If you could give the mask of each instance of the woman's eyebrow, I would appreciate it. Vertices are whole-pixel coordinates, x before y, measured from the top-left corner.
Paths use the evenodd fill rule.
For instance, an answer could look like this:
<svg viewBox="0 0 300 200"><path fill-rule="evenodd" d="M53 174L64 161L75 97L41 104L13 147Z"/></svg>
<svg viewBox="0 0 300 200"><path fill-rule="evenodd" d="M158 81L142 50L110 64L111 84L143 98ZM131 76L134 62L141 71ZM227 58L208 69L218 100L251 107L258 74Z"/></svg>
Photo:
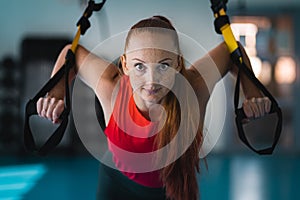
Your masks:
<svg viewBox="0 0 300 200"><path fill-rule="evenodd" d="M132 60L134 60L144 63L146 62L142 60L137 58L133 58Z"/></svg>
<svg viewBox="0 0 300 200"><path fill-rule="evenodd" d="M161 60L160 59L159 63L165 62L165 61L169 60L173 61L172 60L171 58L166 58Z"/></svg>
<svg viewBox="0 0 300 200"><path fill-rule="evenodd" d="M161 60L157 63L161 63L169 60L173 60L170 58L165 58ZM131 60L135 60L143 63L147 63L146 62L138 58L134 58Z"/></svg>

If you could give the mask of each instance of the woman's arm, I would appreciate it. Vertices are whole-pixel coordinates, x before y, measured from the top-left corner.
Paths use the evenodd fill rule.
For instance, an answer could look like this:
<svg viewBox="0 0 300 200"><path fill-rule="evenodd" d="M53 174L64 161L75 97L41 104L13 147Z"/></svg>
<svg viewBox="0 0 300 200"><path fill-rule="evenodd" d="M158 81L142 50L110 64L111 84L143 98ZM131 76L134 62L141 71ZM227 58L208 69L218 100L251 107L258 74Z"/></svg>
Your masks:
<svg viewBox="0 0 300 200"><path fill-rule="evenodd" d="M75 56L76 65L71 68L69 76L69 82L72 82L77 75L90 87L91 87L97 95L97 91L101 91L102 94L101 97L110 96L106 95L112 92L108 90L113 87L108 87L116 82L115 80L118 74L118 70L113 64L106 61L98 57L87 50L83 47L79 45L77 48ZM50 120L54 123L58 123L60 115L64 109L65 82L65 78L64 76L52 90L48 92L47 96L38 100L37 105L37 111L40 116L46 118ZM66 45L62 50L57 59L52 72L51 77L62 67L65 61L65 56L72 45ZM101 84L98 83L101 81Z"/></svg>
<svg viewBox="0 0 300 200"><path fill-rule="evenodd" d="M202 95L205 94L205 99L209 100L209 95L210 95L216 83L222 78L229 72L233 73L235 75L237 74L238 68L232 61L227 47L225 43L223 42L213 49L206 55L202 58L198 60L191 66L191 70L194 74L198 74L198 78L194 79L196 81L195 85L199 85ZM270 111L271 102L268 98L264 98L262 94L258 88L253 84L243 72L241 72L240 77L242 88L246 99L243 104L244 111L247 117L258 117L262 116ZM250 61L243 47L239 44L241 51L242 51L243 59L247 67L252 71ZM205 84L207 88L207 92L203 92L203 87L200 83Z"/></svg>
<svg viewBox="0 0 300 200"><path fill-rule="evenodd" d="M106 81L111 81L115 78L118 73L118 71L115 65L111 63L106 61L90 52L82 46L78 45L75 56L76 65L70 70L69 82L71 82L75 77L77 75L90 87L95 91L97 87L98 82L100 78ZM62 67L65 61L65 57L67 53L71 46L72 45L66 45L61 52L55 64L52 72L51 77ZM57 87L52 91L49 92L49 95L56 93L55 89L58 89L57 93L59 97L63 96L60 94L64 89L64 80L61 80Z"/></svg>

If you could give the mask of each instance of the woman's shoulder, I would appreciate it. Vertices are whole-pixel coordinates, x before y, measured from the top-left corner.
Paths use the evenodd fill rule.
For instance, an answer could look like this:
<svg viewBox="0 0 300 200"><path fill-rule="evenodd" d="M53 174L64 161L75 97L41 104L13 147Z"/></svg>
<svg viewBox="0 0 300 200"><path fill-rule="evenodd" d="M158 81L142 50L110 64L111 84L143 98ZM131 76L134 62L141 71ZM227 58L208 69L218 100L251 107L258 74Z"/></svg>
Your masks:
<svg viewBox="0 0 300 200"><path fill-rule="evenodd" d="M186 69L186 73L185 77L194 89L196 89L201 86L201 88L204 83L205 85L205 81L204 79L201 75L195 68L191 67Z"/></svg>
<svg viewBox="0 0 300 200"><path fill-rule="evenodd" d="M198 100L200 100L206 103L209 98L209 88L207 84L210 84L206 82L205 79L198 71L191 67L186 70L186 76L185 76L188 81L189 82L191 86L194 90L198 98Z"/></svg>

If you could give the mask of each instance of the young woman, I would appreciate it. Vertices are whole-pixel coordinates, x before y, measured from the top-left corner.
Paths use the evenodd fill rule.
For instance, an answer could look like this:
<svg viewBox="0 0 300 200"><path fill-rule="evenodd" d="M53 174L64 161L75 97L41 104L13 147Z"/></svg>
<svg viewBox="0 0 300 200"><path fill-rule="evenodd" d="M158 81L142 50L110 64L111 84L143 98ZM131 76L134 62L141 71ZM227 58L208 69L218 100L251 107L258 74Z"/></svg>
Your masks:
<svg viewBox="0 0 300 200"><path fill-rule="evenodd" d="M77 73L94 91L102 105L107 127L104 132L108 140L109 148L112 154L116 170L103 165L100 166L99 199L172 199L187 200L199 198L196 175L199 170L199 155L203 139L202 132L206 106L214 85L228 72L235 72L236 66L232 64L225 42L219 45L213 49L205 56L188 67L184 66L184 60L181 54L177 32L168 19L162 16L155 16L140 21L131 28L126 38L124 54L120 56L121 68L94 55L80 45L76 52L76 65L69 78L71 82ZM270 100L263 97L257 88L242 74L241 79L243 89L246 99L242 106L248 118L262 116L270 110ZM64 107L64 85L63 79L45 98L41 98L37 104L37 110L40 116L47 118L55 123L59 123L59 117ZM54 67L53 74L63 65L65 55L70 46L66 46L62 51ZM131 153L146 155L152 152L156 153L147 160L145 156L144 162L136 161L134 157L130 157ZM217 75L211 68L212 62L217 67ZM141 170L136 165L147 166ZM246 61L251 68L248 58L244 55Z"/></svg>

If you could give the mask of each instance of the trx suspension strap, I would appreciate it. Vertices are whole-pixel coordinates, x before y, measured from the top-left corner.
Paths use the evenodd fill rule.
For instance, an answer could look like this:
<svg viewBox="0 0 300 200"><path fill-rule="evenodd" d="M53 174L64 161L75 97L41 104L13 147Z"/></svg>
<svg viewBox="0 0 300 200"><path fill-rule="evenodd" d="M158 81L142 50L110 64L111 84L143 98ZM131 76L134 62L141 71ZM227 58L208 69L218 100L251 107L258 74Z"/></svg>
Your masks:
<svg viewBox="0 0 300 200"><path fill-rule="evenodd" d="M93 11L100 11L104 4L106 0L103 0L102 3L95 3L94 1L90 0L86 9L85 9L84 13L77 23L77 32L74 38L70 49L69 49L65 58L65 63L61 68L42 88L34 97L27 102L26 107L25 113L24 136L24 144L27 150L37 153L41 155L45 155L59 144L63 136L68 123L68 118L71 108L71 102L70 98L68 78L70 69L74 66L75 62L75 54L78 44L80 37L80 35L84 35L86 31L90 26L90 23L88 18L92 15ZM65 77L65 96L64 103L65 101L64 109L60 117L61 121L60 125L48 139L44 145L38 148L33 137L29 123L29 120L32 115L37 115L36 104L40 97L45 97L46 94L64 77Z"/></svg>
<svg viewBox="0 0 300 200"><path fill-rule="evenodd" d="M234 102L236 117L236 123L238 131L239 137L245 145L255 152L259 154L272 154L275 147L280 137L282 126L282 115L281 110L277 103L275 99L259 80L255 76L253 72L247 67L242 57L242 53L234 36L231 29L230 25L229 18L226 13L226 6L227 0L211 0L211 9L213 10L215 19L214 24L215 30L218 34L222 34L225 42L231 55L232 60L238 67L238 72L236 85L235 90ZM240 79L240 73L245 73L250 80L261 90L263 94L271 100L272 104L270 113L276 113L278 118L276 129L272 146L267 148L258 150L253 147L249 142L246 136L242 125L244 120L247 118L242 108L238 108L239 99Z"/></svg>

